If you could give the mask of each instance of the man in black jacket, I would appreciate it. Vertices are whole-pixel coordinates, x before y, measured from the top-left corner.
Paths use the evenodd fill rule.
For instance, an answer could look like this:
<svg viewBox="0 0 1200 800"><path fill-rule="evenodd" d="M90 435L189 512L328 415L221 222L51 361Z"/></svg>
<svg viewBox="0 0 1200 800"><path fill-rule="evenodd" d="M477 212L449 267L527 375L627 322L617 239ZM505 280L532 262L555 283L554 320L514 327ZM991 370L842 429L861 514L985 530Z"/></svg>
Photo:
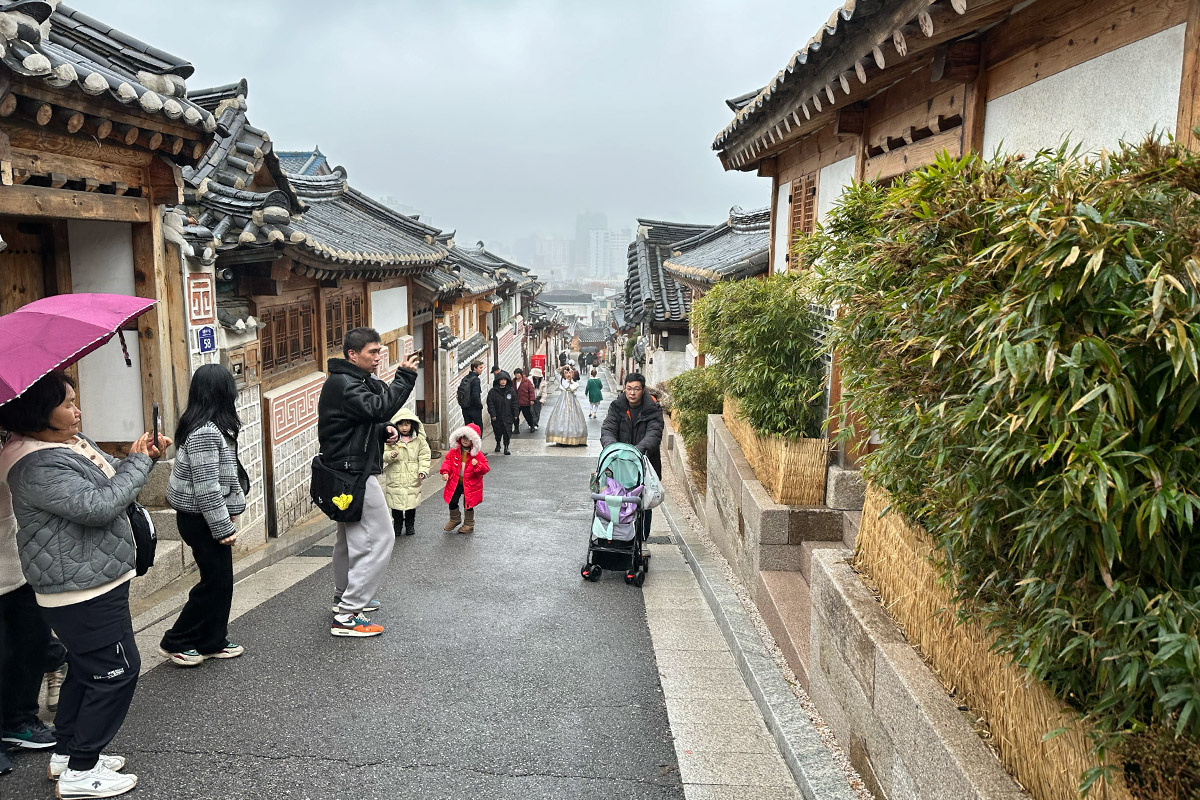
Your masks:
<svg viewBox="0 0 1200 800"><path fill-rule="evenodd" d="M640 373L629 373L625 379L624 392L611 402L601 429L601 445L606 446L615 442L621 442L635 445L639 451L646 455L659 476L662 474L660 445L664 429L663 412L657 401L645 391L645 379ZM649 533L652 516L652 510L645 510L642 515L639 533L644 540Z"/></svg>
<svg viewBox="0 0 1200 800"><path fill-rule="evenodd" d="M338 523L333 558L336 603L331 629L332 635L358 637L375 636L383 633L384 626L370 622L362 613L366 608L379 608L374 599L389 565L394 539L390 513L377 477L382 471L383 444L399 438L396 429L389 422L408 398L416 382L419 356L416 352L400 363L390 386L373 376L383 356L380 335L372 328L355 328L345 334L343 348L345 359L328 359L328 374L318 403L318 435L322 459L330 466L348 472L368 475L361 517L357 522Z"/></svg>
<svg viewBox="0 0 1200 800"><path fill-rule="evenodd" d="M484 365L482 361L476 360L471 363L469 373L461 380L466 386L466 391L460 394L460 407L463 413L464 425L473 423L483 430L483 398L480 378ZM465 394L466 404L462 404L462 399Z"/></svg>

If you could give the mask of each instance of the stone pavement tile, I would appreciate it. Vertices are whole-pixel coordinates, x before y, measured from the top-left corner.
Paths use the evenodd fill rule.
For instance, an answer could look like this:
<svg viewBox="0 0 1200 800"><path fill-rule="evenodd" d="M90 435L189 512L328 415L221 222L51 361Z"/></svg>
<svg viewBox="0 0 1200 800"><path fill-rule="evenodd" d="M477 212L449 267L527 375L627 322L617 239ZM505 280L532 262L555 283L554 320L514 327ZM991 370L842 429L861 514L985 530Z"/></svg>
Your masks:
<svg viewBox="0 0 1200 800"><path fill-rule="evenodd" d="M735 669L712 669L700 668L671 670L664 674L660 667L660 680L665 698L727 699L746 700L753 699L746 687L739 671Z"/></svg>
<svg viewBox="0 0 1200 800"><path fill-rule="evenodd" d="M777 753L776 744L762 723L737 725L720 722L708 723L672 723L672 729L677 753L704 752L745 753Z"/></svg>
<svg viewBox="0 0 1200 800"><path fill-rule="evenodd" d="M728 646L725 639L717 630L703 631L687 628L679 630L665 630L661 628L651 627L652 638L656 653L665 650L699 650L727 652Z"/></svg>
<svg viewBox="0 0 1200 800"><path fill-rule="evenodd" d="M790 787L728 786L685 784L684 788L687 800L802 800L803 796L797 789Z"/></svg>
<svg viewBox="0 0 1200 800"><path fill-rule="evenodd" d="M740 753L694 753L678 753L681 778L684 784L704 784L769 787L794 786L794 779L778 754Z"/></svg>
<svg viewBox="0 0 1200 800"><path fill-rule="evenodd" d="M671 558L654 552L651 559L651 569L650 574L658 574L669 573L674 576L677 573L693 574L691 568L683 558Z"/></svg>
<svg viewBox="0 0 1200 800"><path fill-rule="evenodd" d="M711 669L737 669L737 665L731 653L727 651L683 650L656 651L655 655L660 673L673 670L698 668Z"/></svg>
<svg viewBox="0 0 1200 800"><path fill-rule="evenodd" d="M672 725L679 724L698 724L720 722L725 724L738 725L762 724L762 715L755 701L733 700L686 699L673 699L668 704L668 714Z"/></svg>
<svg viewBox="0 0 1200 800"><path fill-rule="evenodd" d="M715 617L709 608L695 608L664 607L648 609L648 622L652 624L703 621L716 624Z"/></svg>

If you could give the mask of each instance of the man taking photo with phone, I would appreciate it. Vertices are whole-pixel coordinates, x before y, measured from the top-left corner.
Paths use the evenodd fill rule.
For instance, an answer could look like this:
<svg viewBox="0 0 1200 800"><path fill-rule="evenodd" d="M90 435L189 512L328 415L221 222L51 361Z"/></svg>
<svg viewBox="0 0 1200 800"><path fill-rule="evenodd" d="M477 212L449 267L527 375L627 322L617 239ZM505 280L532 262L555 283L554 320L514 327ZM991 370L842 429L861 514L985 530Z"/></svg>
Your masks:
<svg viewBox="0 0 1200 800"><path fill-rule="evenodd" d="M361 518L353 522L338 522L333 557L335 596L331 633L336 636L367 637L380 635L385 628L363 615L380 607L375 598L390 562L394 539L391 515L377 477L382 471L383 444L396 442L399 434L390 420L406 402L416 383L419 354L414 352L398 365L392 384L386 384L374 376L383 356L380 336L373 328L359 327L346 332L343 345L344 358L328 359L328 374L318 405L318 434L322 461L346 472L366 475Z"/></svg>

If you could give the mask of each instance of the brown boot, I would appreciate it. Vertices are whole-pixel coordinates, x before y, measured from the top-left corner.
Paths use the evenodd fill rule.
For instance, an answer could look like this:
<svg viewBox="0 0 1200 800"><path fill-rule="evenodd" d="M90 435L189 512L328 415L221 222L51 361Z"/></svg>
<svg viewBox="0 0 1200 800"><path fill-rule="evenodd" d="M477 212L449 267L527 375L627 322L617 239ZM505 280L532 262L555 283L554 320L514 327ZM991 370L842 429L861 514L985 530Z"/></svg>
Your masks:
<svg viewBox="0 0 1200 800"><path fill-rule="evenodd" d="M468 534L473 533L475 525L475 517L473 508L468 508L465 512L465 520L462 526L459 530L460 533Z"/></svg>
<svg viewBox="0 0 1200 800"><path fill-rule="evenodd" d="M462 522L462 517L459 509L455 509L451 508L449 512L450 515L449 520L444 526L444 531L449 532L454 530Z"/></svg>

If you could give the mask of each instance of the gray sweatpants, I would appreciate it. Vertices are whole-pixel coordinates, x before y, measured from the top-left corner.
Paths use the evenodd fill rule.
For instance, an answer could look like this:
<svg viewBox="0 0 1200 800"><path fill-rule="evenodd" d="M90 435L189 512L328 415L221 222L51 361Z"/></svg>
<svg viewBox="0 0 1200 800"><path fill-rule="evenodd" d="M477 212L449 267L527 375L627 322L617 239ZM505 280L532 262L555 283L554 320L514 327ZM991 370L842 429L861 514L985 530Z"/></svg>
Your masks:
<svg viewBox="0 0 1200 800"><path fill-rule="evenodd" d="M335 595L340 597L340 609L347 613L360 611L370 601L375 598L388 568L395 540L395 534L383 491L376 476L370 476L366 482L363 510L360 521L351 523L338 523L333 555Z"/></svg>

